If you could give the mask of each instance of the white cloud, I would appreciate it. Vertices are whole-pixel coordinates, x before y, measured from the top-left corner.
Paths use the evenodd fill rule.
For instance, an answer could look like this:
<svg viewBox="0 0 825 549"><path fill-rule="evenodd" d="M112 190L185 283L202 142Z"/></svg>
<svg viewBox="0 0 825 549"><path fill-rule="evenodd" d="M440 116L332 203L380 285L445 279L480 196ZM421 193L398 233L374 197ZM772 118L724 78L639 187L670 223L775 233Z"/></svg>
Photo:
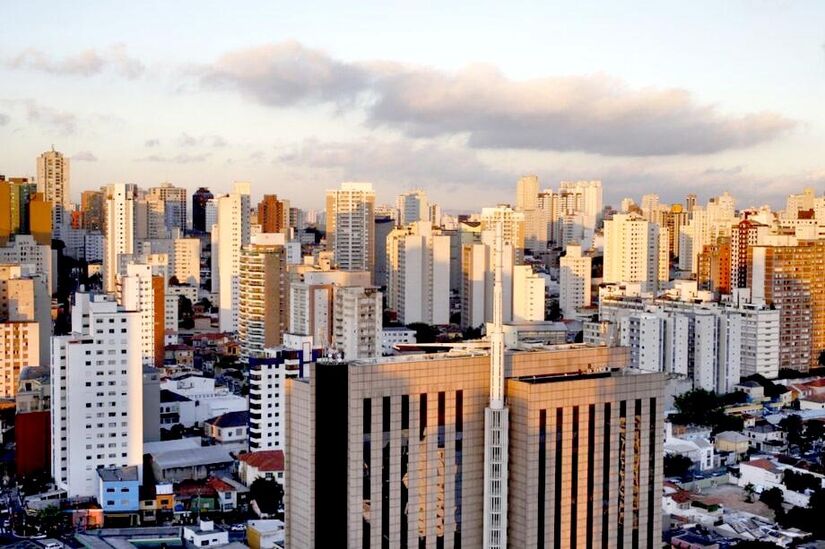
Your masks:
<svg viewBox="0 0 825 549"><path fill-rule="evenodd" d="M82 151L73 155L71 158L73 161L77 161L96 162L98 159L92 152L88 151Z"/></svg>
<svg viewBox="0 0 825 549"><path fill-rule="evenodd" d="M29 48L6 60L6 65L11 68L33 70L55 75L62 75L93 76L108 70L113 71L128 79L134 79L140 77L146 68L141 61L127 54L125 44L114 44L103 50L90 49L58 59L54 58L41 50L34 48Z"/></svg>

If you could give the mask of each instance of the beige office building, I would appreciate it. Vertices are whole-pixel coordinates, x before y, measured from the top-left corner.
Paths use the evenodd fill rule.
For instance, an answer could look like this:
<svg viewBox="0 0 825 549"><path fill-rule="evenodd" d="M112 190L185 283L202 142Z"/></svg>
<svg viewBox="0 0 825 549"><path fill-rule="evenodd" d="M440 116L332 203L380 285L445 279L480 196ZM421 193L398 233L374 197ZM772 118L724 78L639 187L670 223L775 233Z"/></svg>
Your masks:
<svg viewBox="0 0 825 549"><path fill-rule="evenodd" d="M318 362L309 377L287 381L286 474L286 547L403 547L450 548L482 546L484 463L484 410L488 403L490 384L490 356L485 349L470 349L443 354L407 356L349 362ZM574 345L528 351L508 350L505 357L506 393L509 418L508 547L587 547L660 546L661 538L662 443L664 376L627 371L629 356L627 349Z"/></svg>

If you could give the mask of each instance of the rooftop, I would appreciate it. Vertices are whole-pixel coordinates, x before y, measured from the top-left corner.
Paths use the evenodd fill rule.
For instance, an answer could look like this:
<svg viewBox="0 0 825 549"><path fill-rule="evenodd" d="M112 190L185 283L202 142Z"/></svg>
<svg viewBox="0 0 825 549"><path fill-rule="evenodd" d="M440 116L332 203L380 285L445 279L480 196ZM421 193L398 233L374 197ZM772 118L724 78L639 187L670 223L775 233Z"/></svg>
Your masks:
<svg viewBox="0 0 825 549"><path fill-rule="evenodd" d="M258 469L264 471L284 471L284 452L281 450L265 450L263 451L251 452L239 455L238 460Z"/></svg>
<svg viewBox="0 0 825 549"><path fill-rule="evenodd" d="M192 400L187 397L183 395L174 392L167 389L160 389L160 403L175 402L186 402Z"/></svg>
<svg viewBox="0 0 825 549"><path fill-rule="evenodd" d="M125 466L127 467L111 468L103 468L96 470L101 480L105 482L128 481L138 481L139 478L138 473L138 466Z"/></svg>
<svg viewBox="0 0 825 549"><path fill-rule="evenodd" d="M228 412L219 416L207 420L203 422L212 425L218 428L222 428L243 427L248 425L249 421L249 413L246 411L235 411L233 412Z"/></svg>

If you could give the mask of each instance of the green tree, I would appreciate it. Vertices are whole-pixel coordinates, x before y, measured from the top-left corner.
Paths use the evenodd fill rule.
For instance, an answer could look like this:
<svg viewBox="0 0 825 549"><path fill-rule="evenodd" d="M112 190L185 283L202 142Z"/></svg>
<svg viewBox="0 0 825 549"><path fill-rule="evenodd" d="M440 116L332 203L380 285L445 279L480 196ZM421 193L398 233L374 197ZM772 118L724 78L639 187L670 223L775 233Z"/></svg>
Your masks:
<svg viewBox="0 0 825 549"><path fill-rule="evenodd" d="M550 301L549 309L545 316L545 320L550 321L558 321L562 319L562 312L558 300L554 299Z"/></svg>
<svg viewBox="0 0 825 549"><path fill-rule="evenodd" d="M666 454L663 459L663 469L665 477L682 477L693 467L693 463L691 459L685 456L677 454Z"/></svg>
<svg viewBox="0 0 825 549"><path fill-rule="evenodd" d="M755 493L755 488L753 484L752 483L748 483L744 488L744 489L746 496L746 502L748 503L752 503L753 501L753 497Z"/></svg>
<svg viewBox="0 0 825 549"><path fill-rule="evenodd" d="M760 501L766 504L776 515L780 515L783 511L784 496L782 490L777 487L765 490L760 494Z"/></svg>
<svg viewBox="0 0 825 549"><path fill-rule="evenodd" d="M251 497L255 500L260 510L264 513L269 514L273 514L277 513L283 499L284 492L282 487L275 479L267 479L263 477L259 477L254 480L250 486Z"/></svg>
<svg viewBox="0 0 825 549"><path fill-rule="evenodd" d="M805 441L803 435L803 427L804 427L802 418L796 414L792 414L779 421L779 426L786 434L788 445L792 447L796 447L801 449L805 446Z"/></svg>
<svg viewBox="0 0 825 549"><path fill-rule="evenodd" d="M407 325L407 328L416 331L416 343L435 343L437 336L441 333L437 327L424 323L412 323Z"/></svg>

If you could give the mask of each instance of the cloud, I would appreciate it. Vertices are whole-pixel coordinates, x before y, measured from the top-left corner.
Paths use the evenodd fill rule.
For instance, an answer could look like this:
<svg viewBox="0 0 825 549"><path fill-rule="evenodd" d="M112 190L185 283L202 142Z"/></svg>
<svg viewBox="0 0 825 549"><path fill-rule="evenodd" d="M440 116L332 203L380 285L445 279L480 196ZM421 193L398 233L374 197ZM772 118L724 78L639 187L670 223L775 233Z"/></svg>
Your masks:
<svg viewBox="0 0 825 549"><path fill-rule="evenodd" d="M144 144L144 146L148 148L152 148L160 145L160 140L156 138L151 138L153 139L146 140Z"/></svg>
<svg viewBox="0 0 825 549"><path fill-rule="evenodd" d="M0 126L2 126L8 124L10 120L9 116L3 113L0 113Z"/></svg>
<svg viewBox="0 0 825 549"><path fill-rule="evenodd" d="M576 151L611 156L654 156L710 153L752 146L778 138L795 127L796 122L771 111L728 115L715 106L700 103L684 89L632 88L619 79L602 74L537 78L529 80L512 80L492 66L474 65L454 73L385 61L351 63L335 59L324 52L292 41L230 52L197 72L201 86L237 90L263 104L279 107L298 105L332 104L340 110L360 109L369 127L384 127L400 131L408 137L463 136L471 147L482 149L522 149L544 151Z"/></svg>
<svg viewBox="0 0 825 549"><path fill-rule="evenodd" d="M265 156L264 152L260 150L257 150L252 152L249 156L248 160L255 162L259 162L264 160Z"/></svg>
<svg viewBox="0 0 825 549"><path fill-rule="evenodd" d="M503 186L513 183L517 174L490 167L479 159L474 151L461 147L446 146L432 141L422 142L405 139L382 141L368 138L352 142L325 142L314 139L308 139L295 146L282 149L273 163L284 166L332 171L335 177L346 180L365 180L392 185L436 185L443 186L482 185L486 187Z"/></svg>
<svg viewBox="0 0 825 549"><path fill-rule="evenodd" d="M98 159L92 152L88 151L82 151L73 155L71 158L74 161L79 161L96 162Z"/></svg>
<svg viewBox="0 0 825 549"><path fill-rule="evenodd" d="M74 134L77 130L78 118L73 114L69 113L41 105L33 101L26 101L25 106L27 113L27 118L29 122L41 123L47 126L54 128L57 132L65 135Z"/></svg>
<svg viewBox="0 0 825 549"><path fill-rule="evenodd" d="M90 49L58 59L54 58L41 50L34 48L29 48L6 60L6 66L11 68L33 70L55 75L83 76L88 77L110 70L128 79L136 79L143 74L145 67L141 61L127 54L125 44L114 44L104 50Z"/></svg>
<svg viewBox="0 0 825 549"><path fill-rule="evenodd" d="M194 147L200 145L205 145L217 148L221 148L228 145L226 139L218 135L205 135L198 137L192 136L185 132L183 132L176 141L179 146L184 147Z"/></svg>
<svg viewBox="0 0 825 549"><path fill-rule="evenodd" d="M166 163L170 163L185 164L205 162L209 158L210 154L186 154L182 153L174 156L152 155L135 159L136 161L141 162Z"/></svg>

